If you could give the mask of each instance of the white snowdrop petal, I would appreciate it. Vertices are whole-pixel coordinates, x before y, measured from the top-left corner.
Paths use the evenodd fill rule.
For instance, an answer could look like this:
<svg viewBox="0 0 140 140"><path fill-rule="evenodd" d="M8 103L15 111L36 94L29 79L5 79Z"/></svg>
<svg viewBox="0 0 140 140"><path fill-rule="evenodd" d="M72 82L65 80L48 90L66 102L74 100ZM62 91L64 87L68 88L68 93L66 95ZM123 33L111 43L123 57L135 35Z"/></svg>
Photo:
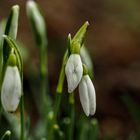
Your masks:
<svg viewBox="0 0 140 140"><path fill-rule="evenodd" d="M87 117L88 115L89 117L90 112L89 103L88 91L85 79L83 78L85 77L83 77L79 85L79 91L80 101L82 105L83 110Z"/></svg>
<svg viewBox="0 0 140 140"><path fill-rule="evenodd" d="M95 89L91 80L89 76L87 75L85 76L87 85L88 93L89 101L90 115L94 115L96 110L96 98Z"/></svg>
<svg viewBox="0 0 140 140"><path fill-rule="evenodd" d="M21 81L19 72L17 67L16 66L12 67L13 66L8 66L5 72L5 74L2 86L1 93L1 99L2 105L5 111L10 112L14 112L17 108L20 101L21 93Z"/></svg>
<svg viewBox="0 0 140 140"><path fill-rule="evenodd" d="M68 85L68 91L69 93L73 92L78 85L82 77L83 71L82 63L81 60L80 55L76 54L71 54L67 62L65 69L66 76Z"/></svg>

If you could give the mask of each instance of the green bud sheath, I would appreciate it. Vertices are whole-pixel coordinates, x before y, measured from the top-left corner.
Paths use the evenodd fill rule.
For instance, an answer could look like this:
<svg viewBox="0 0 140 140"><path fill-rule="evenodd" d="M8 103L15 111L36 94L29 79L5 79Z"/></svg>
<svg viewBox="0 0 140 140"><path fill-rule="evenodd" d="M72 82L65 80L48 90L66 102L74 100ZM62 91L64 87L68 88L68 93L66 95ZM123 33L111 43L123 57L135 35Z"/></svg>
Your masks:
<svg viewBox="0 0 140 140"><path fill-rule="evenodd" d="M70 47L71 54L80 54L80 46L79 42L73 41Z"/></svg>
<svg viewBox="0 0 140 140"><path fill-rule="evenodd" d="M14 53L11 53L9 56L7 63L8 66L15 66L17 64L16 59L16 57Z"/></svg>
<svg viewBox="0 0 140 140"><path fill-rule="evenodd" d="M85 37L89 24L89 23L87 20L81 27L75 35L72 40L72 41L77 42L81 45L79 46L82 46L84 41Z"/></svg>

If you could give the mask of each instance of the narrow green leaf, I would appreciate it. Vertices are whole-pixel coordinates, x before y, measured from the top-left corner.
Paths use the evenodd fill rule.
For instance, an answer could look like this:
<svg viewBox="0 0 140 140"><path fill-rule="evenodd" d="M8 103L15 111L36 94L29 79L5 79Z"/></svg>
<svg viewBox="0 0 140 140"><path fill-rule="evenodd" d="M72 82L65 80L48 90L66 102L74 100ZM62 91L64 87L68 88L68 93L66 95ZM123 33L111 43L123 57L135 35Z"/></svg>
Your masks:
<svg viewBox="0 0 140 140"><path fill-rule="evenodd" d="M2 36L4 33L6 24L6 20L4 19L2 19L0 23L0 44L2 44L3 36Z"/></svg>
<svg viewBox="0 0 140 140"><path fill-rule="evenodd" d="M8 35L13 38L16 39L18 27L19 12L19 6L18 5L14 5L11 10L10 14L7 21L5 32L6 35Z"/></svg>
<svg viewBox="0 0 140 140"><path fill-rule="evenodd" d="M2 75L3 65L3 36L2 36L4 33L6 22L6 20L2 20L0 23L0 88L1 86Z"/></svg>
<svg viewBox="0 0 140 140"><path fill-rule="evenodd" d="M11 134L12 133L8 130L7 130L0 140L10 140Z"/></svg>
<svg viewBox="0 0 140 140"><path fill-rule="evenodd" d="M4 34L9 36L14 39L16 39L18 27L19 12L19 7L18 5L14 5L12 8L7 21L5 29L5 33ZM3 62L4 60L4 64L5 66L8 57L11 50L11 48L7 46L6 42L4 40L3 45L3 60L4 58Z"/></svg>

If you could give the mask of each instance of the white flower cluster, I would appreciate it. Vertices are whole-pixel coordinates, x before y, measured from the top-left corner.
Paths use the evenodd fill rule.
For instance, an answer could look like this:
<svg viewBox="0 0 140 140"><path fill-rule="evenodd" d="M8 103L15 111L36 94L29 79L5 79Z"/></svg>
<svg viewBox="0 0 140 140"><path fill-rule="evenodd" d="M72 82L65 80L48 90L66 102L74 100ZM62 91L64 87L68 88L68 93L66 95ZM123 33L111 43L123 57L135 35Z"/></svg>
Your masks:
<svg viewBox="0 0 140 140"><path fill-rule="evenodd" d="M96 110L96 98L95 89L91 80L88 74L83 74L83 66L80 55L78 54L71 54L66 64L65 68L65 72L67 80L68 86L68 92L70 93L74 91L77 87L79 84L79 90L80 100L84 111L86 115L86 116L93 115L95 115L94 114Z"/></svg>

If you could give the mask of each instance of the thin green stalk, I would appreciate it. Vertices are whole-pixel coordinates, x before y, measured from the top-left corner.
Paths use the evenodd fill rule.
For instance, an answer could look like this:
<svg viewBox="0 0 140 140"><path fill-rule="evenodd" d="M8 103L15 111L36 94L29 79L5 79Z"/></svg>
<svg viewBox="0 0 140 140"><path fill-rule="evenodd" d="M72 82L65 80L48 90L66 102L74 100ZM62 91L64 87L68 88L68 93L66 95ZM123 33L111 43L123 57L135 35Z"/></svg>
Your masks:
<svg viewBox="0 0 140 140"><path fill-rule="evenodd" d="M21 131L20 140L25 140L25 126L24 113L24 99L23 95L22 95L20 103L20 115L21 127Z"/></svg>
<svg viewBox="0 0 140 140"><path fill-rule="evenodd" d="M47 63L47 51L46 49L47 43L43 43L45 44L41 44L43 45L39 47L40 49L39 48L40 62L40 71L41 85L40 89L41 95L41 102L42 102L40 110L41 112L41 116L43 121L46 125L46 132L49 132L45 135L48 136L50 140L53 140L50 137L51 129L49 129L49 123L48 116L51 110L51 100L49 96L48 80L48 76Z"/></svg>
<svg viewBox="0 0 140 140"><path fill-rule="evenodd" d="M56 120L58 112L59 112L61 101L62 95L63 87L65 76L64 65L62 64L60 75L59 80L56 91L55 103L54 112L54 119Z"/></svg>
<svg viewBox="0 0 140 140"><path fill-rule="evenodd" d="M47 115L49 111L50 105L50 101L48 91L48 79L47 62L47 46L48 44L46 30L45 20L41 13L41 12L38 5L35 1L28 1L27 4L27 14L31 23L33 31L35 36L35 40L38 48L39 50L40 63L40 67L41 85L40 89L41 99L41 103L40 110L41 116L46 118Z"/></svg>
<svg viewBox="0 0 140 140"><path fill-rule="evenodd" d="M47 50L46 49L47 43L41 43L39 47L40 63L40 70L41 76L46 77L48 75L47 66L46 67L47 63Z"/></svg>
<svg viewBox="0 0 140 140"><path fill-rule="evenodd" d="M43 47L40 47L39 53L40 57L40 69L41 83L41 94L42 98L41 101L43 102L42 113L43 115L45 113L46 115L46 111L48 114L48 110L47 111L46 109L48 109L48 106L47 107L48 101L47 103L48 99L47 101L48 93L48 82L47 78L48 80L47 75L47 65L46 67L47 63L46 61L47 57L46 51L47 50L43 49ZM44 110L45 108L45 111Z"/></svg>
<svg viewBox="0 0 140 140"><path fill-rule="evenodd" d="M64 82L65 78L65 65L67 61L68 57L68 51L66 51L64 55L62 64L60 73L58 82L56 90L55 100L54 109L54 119L56 122L57 117L60 107L62 95Z"/></svg>
<svg viewBox="0 0 140 140"><path fill-rule="evenodd" d="M51 100L49 94L48 78L47 60L47 49L46 51L47 41L46 43L44 39L44 42L42 42L39 48L40 48L39 50L40 64L40 68L41 84L41 97L42 95L41 99L42 103L43 101L41 109L42 113L41 111L42 114L45 118L46 119L47 114L50 112L51 108Z"/></svg>
<svg viewBox="0 0 140 140"><path fill-rule="evenodd" d="M74 131L74 122L75 114L74 101L75 103L74 96L74 92L73 92L69 94L69 113L70 121L70 125L68 129L68 140L73 140L74 139L73 135Z"/></svg>
<svg viewBox="0 0 140 140"><path fill-rule="evenodd" d="M54 140L54 131L52 130L54 130L53 126L54 128L54 123L53 112L52 112L51 111L49 115L48 113L48 117L47 121L48 119L47 127L48 131L47 138L49 140ZM51 116L51 112L52 114Z"/></svg>

